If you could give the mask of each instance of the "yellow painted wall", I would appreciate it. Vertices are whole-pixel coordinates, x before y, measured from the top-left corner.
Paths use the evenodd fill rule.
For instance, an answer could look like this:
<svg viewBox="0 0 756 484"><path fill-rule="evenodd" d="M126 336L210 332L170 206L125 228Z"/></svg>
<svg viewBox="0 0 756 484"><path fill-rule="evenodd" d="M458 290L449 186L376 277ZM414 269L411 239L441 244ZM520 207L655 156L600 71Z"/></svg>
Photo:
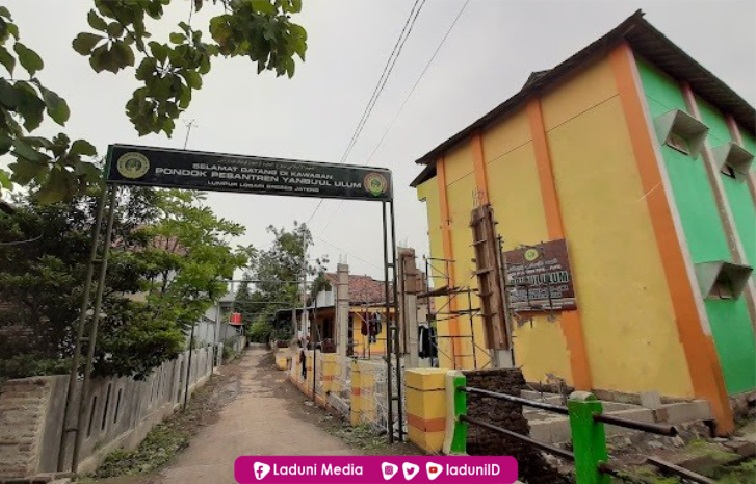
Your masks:
<svg viewBox="0 0 756 484"><path fill-rule="evenodd" d="M358 306L352 306L349 310L353 320L353 337L355 345L354 348L354 355L359 357L368 356L368 350L370 355L381 355L385 354L386 348L386 340L388 332L388 323L384 317L382 326L382 330L380 334L376 336L376 341L372 343L369 342L369 336L361 334L361 328L362 320L366 311ZM368 308L366 313L371 314L378 312L385 315L385 309L381 308Z"/></svg>
<svg viewBox="0 0 756 484"><path fill-rule="evenodd" d="M687 397L692 395L692 387L675 323L675 317L652 226L648 208L637 169L621 104L608 62L601 62L587 70L584 75L574 77L541 100L557 194L568 243L583 331L595 388L614 389L632 392L655 389L665 395Z"/></svg>
<svg viewBox="0 0 756 484"><path fill-rule="evenodd" d="M675 323L674 314L648 210L633 154L614 78L607 61L599 61L542 96L542 112L560 211L569 247L586 349L595 387L632 392L655 389L667 396L692 397L692 387ZM489 194L500 233L504 238L505 250L549 240L538 172L526 113L523 109L487 127L481 135L489 183ZM452 221L452 243L457 285L474 284L470 279L473 251L469 222L475 188L472 150L468 139L445 155L448 200ZM515 324L515 356L528 381L540 381L550 374L573 381L569 349L558 313L554 322L539 314L523 324ZM431 255L443 258L438 183L436 177L418 186L418 197L427 203ZM463 334L469 334L469 322L459 324ZM482 328L476 323L475 333L483 334ZM439 324L441 335L449 328Z"/></svg>
<svg viewBox="0 0 756 484"><path fill-rule="evenodd" d="M442 227L438 184L438 180L434 177L417 186L418 199L425 202L428 224L429 253L431 258L444 259L444 254L442 235ZM440 287L446 284L446 280L441 275L448 272L443 262L430 260L428 272L433 281L434 287ZM450 339L446 338L439 338L439 363L441 367L452 367L451 361L447 355L451 355ZM448 335L448 321L441 321L437 325L439 335ZM443 298L435 298L433 302L438 308L447 304L447 300Z"/></svg>
<svg viewBox="0 0 756 484"><path fill-rule="evenodd" d="M490 199L498 225L497 229L503 238L504 250L511 250L523 245L532 245L548 239L548 235L539 178L526 113L522 110L501 123L495 125L484 131L483 138L484 152L489 180ZM571 385L572 375L567 342L559 320L551 321L543 314L532 314L522 318L521 323L513 322L516 365L522 365L524 375L527 381L544 381L548 373L565 379Z"/></svg>

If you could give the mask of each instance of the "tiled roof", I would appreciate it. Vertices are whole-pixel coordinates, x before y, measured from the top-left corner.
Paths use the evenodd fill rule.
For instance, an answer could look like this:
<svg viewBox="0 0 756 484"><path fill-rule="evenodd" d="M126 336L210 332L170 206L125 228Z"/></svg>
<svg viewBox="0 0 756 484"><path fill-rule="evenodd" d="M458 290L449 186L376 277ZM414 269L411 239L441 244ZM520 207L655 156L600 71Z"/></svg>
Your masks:
<svg viewBox="0 0 756 484"><path fill-rule="evenodd" d="M383 281L378 281L367 275L355 275L349 274L349 304L369 304L385 302L385 285ZM337 277L337 273L325 273L325 277L331 284L334 291L336 287ZM390 292L393 286L389 284Z"/></svg>

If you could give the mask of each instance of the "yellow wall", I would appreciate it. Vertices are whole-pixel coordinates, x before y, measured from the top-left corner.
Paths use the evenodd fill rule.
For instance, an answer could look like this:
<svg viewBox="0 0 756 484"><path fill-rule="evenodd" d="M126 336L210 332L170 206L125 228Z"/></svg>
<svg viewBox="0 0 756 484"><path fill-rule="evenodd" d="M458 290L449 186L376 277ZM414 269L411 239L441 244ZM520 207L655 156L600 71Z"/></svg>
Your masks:
<svg viewBox="0 0 756 484"><path fill-rule="evenodd" d="M666 395L692 396L692 387L674 319L674 313L649 213L612 71L608 62L602 62L587 70L584 75L574 78L541 100L558 199L568 243L583 331L595 388L612 389L634 392L655 388Z"/></svg>
<svg viewBox="0 0 756 484"><path fill-rule="evenodd" d="M523 109L503 122L492 126L483 133L484 151L489 180L489 195L496 219L500 224L496 227L503 238L504 250L511 250L522 245L532 245L548 239L548 235L538 174L527 118ZM517 365L522 365L525 378L529 381L543 381L547 373L563 378L572 384L572 375L567 342L559 320L551 321L542 313L523 316L522 322L513 321L515 357Z"/></svg>
<svg viewBox="0 0 756 484"><path fill-rule="evenodd" d="M632 392L657 389L664 395L687 397L693 393L674 318L674 314L651 223L612 71L606 61L599 61L541 97L541 107L559 208L569 248L583 333L594 387ZM506 250L549 240L540 181L527 115L523 109L486 128L481 136L488 177L488 193ZM443 157L452 230L451 238L457 285L475 284L470 278L473 267L472 233L468 223L476 189L471 141L467 139ZM515 359L529 381L542 381L548 373L573 382L570 352L559 312L552 322L541 314L514 324ZM418 197L427 203L431 256L444 257L439 204L438 181L434 178L418 186ZM462 334L469 334L469 322L459 324ZM450 328L439 324L441 335ZM474 332L484 334L479 324ZM465 367L473 367L466 359Z"/></svg>
<svg viewBox="0 0 756 484"><path fill-rule="evenodd" d="M419 200L424 201L427 209L429 252L431 258L444 259L442 236L442 223L441 218L438 182L436 178L432 178L420 184L417 188ZM433 285L437 288L447 284L444 275L448 272L443 261L429 260L428 276L433 277ZM448 368L453 366L448 355L452 354L449 338L439 338L438 343L439 349L438 353L440 366ZM449 335L448 321L440 321L437 326L439 336ZM437 308L447 305L448 301L444 298L435 298L433 302Z"/></svg>
<svg viewBox="0 0 756 484"><path fill-rule="evenodd" d="M361 334L361 326L365 311L369 314L380 313L385 315L385 309L381 308L367 308L366 310L358 306L352 306L349 310L353 320L353 337L355 345L354 348L354 355L359 357L371 355L381 355L385 354L386 348L386 340L388 332L388 323L384 317L381 333L376 336L376 341L372 343L369 342L369 336Z"/></svg>

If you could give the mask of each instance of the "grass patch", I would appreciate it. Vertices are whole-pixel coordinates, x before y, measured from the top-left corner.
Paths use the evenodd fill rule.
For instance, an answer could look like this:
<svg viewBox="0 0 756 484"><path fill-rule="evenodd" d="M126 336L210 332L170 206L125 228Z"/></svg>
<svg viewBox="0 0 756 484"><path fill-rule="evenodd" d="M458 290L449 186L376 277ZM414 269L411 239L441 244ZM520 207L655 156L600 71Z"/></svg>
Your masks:
<svg viewBox="0 0 756 484"><path fill-rule="evenodd" d="M360 452L363 455L420 455L418 449L408 442L389 444L387 435L380 435L369 425L363 424L356 427L352 427L346 424L342 424L326 429L331 433L344 440L346 444Z"/></svg>
<svg viewBox="0 0 756 484"><path fill-rule="evenodd" d="M173 458L178 453L188 446L191 433L187 430L180 428L177 419L175 421L161 423L153 429L134 451L117 450L109 454L97 470L96 477L101 478L127 476L150 473Z"/></svg>

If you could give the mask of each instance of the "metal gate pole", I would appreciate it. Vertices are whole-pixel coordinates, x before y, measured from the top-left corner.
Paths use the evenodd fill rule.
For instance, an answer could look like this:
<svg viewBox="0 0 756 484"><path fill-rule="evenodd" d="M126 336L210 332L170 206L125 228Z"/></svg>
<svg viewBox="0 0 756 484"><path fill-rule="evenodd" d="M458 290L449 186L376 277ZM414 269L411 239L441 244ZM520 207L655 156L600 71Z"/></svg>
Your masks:
<svg viewBox="0 0 756 484"><path fill-rule="evenodd" d="M387 398L388 412L387 416L388 432L388 440L391 445L394 441L393 424L393 410L392 369L392 343L391 328L387 326L386 356L387 368ZM389 265L388 232L387 209L385 200L382 202L383 220L383 234L384 256L384 281L385 303L385 313L387 319L390 315L391 303L389 299ZM393 224L393 216L392 218L392 226Z"/></svg>
<svg viewBox="0 0 756 484"><path fill-rule="evenodd" d="M186 376L185 388L184 403L183 408L186 409L188 403L189 387L189 381L191 374L192 355L193 351L194 343L194 331L196 323L193 323L191 329L190 334L189 351L187 367Z"/></svg>
<svg viewBox="0 0 756 484"><path fill-rule="evenodd" d="M391 233L392 245L393 290L393 296L394 316L393 321L395 342L393 343L396 360L396 367L397 375L396 379L397 391L397 405L398 439L399 443L403 441L403 422L402 377L401 372L402 368L401 361L401 349L399 343L399 332L397 324L398 312L398 300L397 271L396 264L397 260L396 253L396 242L395 219L394 205L393 200L389 202L390 208Z"/></svg>
<svg viewBox="0 0 756 484"><path fill-rule="evenodd" d="M86 320L86 312L90 304L91 281L96 261L105 206L105 198L108 188L104 188L97 201L96 220L85 278L82 300L80 308L74 351L72 358L68 390L65 402L57 465L58 472L64 472L67 438L70 431L75 431L77 428L69 428L68 424L73 400L76 389L76 383L78 379L78 370L81 353L81 344L83 339Z"/></svg>
<svg viewBox="0 0 756 484"><path fill-rule="evenodd" d="M80 450L83 439L82 429L86 412L86 400L95 352L100 314L107 270L109 250L111 242L113 222L115 214L116 196L119 186L114 184L110 186L110 191L106 232L103 250L94 308L88 341L87 355L80 395L76 437L74 446L71 471L76 475L77 471Z"/></svg>

